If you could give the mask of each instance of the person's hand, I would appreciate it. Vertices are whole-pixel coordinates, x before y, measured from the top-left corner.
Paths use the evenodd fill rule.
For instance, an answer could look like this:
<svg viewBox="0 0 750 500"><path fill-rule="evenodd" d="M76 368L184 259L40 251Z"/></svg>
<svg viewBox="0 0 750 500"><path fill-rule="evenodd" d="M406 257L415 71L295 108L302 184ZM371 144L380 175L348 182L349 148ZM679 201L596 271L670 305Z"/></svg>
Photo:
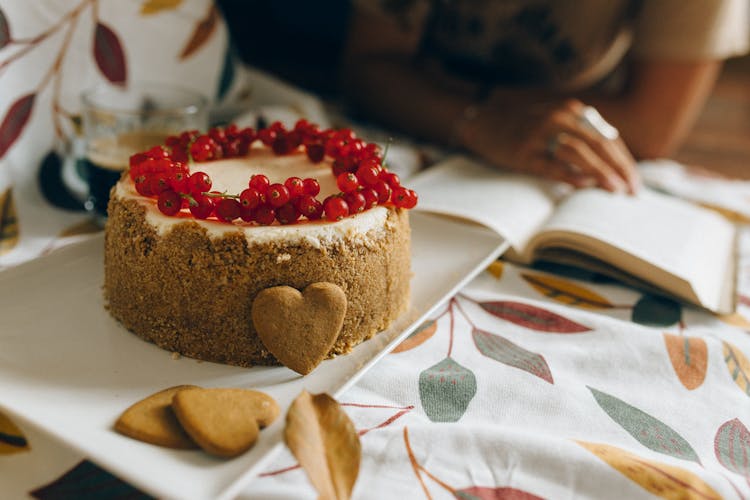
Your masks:
<svg viewBox="0 0 750 500"><path fill-rule="evenodd" d="M633 158L616 129L603 120L595 109L577 100L571 99L552 104L526 104L522 98L512 107L495 105L492 99L476 110L476 116L467 122L460 132L459 139L464 146L497 166L510 168L517 171L565 182L576 187L588 187L597 186L609 191L635 193L640 185L640 178Z"/></svg>

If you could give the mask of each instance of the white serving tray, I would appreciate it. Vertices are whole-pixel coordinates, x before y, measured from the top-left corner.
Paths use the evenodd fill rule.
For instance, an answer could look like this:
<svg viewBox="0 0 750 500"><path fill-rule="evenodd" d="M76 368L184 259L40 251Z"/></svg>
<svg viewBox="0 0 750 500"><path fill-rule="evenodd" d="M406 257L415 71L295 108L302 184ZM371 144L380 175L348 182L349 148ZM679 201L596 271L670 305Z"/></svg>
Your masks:
<svg viewBox="0 0 750 500"><path fill-rule="evenodd" d="M456 220L416 212L411 214L413 271L411 307L392 327L357 347L351 354L326 361L305 378L284 367L239 368L185 358L173 359L171 354L129 333L106 312L102 298L103 266L103 240L101 236L64 248L45 257L0 273L0 407L23 425L31 425L75 449L93 461L146 492L162 498L199 499L232 498L260 472L283 445L281 437L287 407L303 389L313 393L326 392L337 397L418 326L432 312L508 248L504 240L486 228ZM282 417L264 431L252 450L233 460L218 460L198 451L171 450L132 440L111 430L119 414L132 403L156 391L179 384L193 384L206 387L245 387L264 391L275 397L282 409Z"/></svg>

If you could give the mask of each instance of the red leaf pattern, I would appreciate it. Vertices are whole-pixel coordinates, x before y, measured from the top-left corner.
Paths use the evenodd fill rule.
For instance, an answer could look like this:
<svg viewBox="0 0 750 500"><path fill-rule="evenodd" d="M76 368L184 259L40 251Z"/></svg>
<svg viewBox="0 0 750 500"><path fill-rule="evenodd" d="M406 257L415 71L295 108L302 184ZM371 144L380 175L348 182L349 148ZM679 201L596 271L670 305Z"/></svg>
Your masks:
<svg viewBox="0 0 750 500"><path fill-rule="evenodd" d="M0 8L0 49L6 46L11 40L10 27L4 12Z"/></svg>
<svg viewBox="0 0 750 500"><path fill-rule="evenodd" d="M508 487L491 487L474 486L455 491L454 496L460 500L542 500L542 497L537 496L519 489Z"/></svg>
<svg viewBox="0 0 750 500"><path fill-rule="evenodd" d="M213 3L205 18L199 21L196 25L188 41L180 54L180 59L185 59L189 57L203 46L210 38L215 31L218 19L218 11Z"/></svg>
<svg viewBox="0 0 750 500"><path fill-rule="evenodd" d="M126 82L127 78L127 69L125 56L122 45L117 35L111 28L100 22L96 26L94 36L94 55L97 65L104 76L111 82L115 84L121 84Z"/></svg>
<svg viewBox="0 0 750 500"><path fill-rule="evenodd" d="M745 426L739 419L736 418L724 423L719 429L716 434L714 442L715 453L718 460L722 465L731 471L744 476L750 479L750 433Z"/></svg>
<svg viewBox="0 0 750 500"><path fill-rule="evenodd" d="M2 158L17 139L26 125L30 117L36 97L36 93L32 93L23 96L13 103L0 125L0 158Z"/></svg>
<svg viewBox="0 0 750 500"><path fill-rule="evenodd" d="M484 355L504 364L520 369L536 376L551 384L554 384L554 380L547 363L543 356L537 353L529 351L498 335L478 329L474 329L472 333L473 338L478 350Z"/></svg>
<svg viewBox="0 0 750 500"><path fill-rule="evenodd" d="M536 331L555 333L579 333L591 331L590 328L573 321L547 310L538 307L523 303L511 301L492 301L490 302L481 302L480 305L483 309L497 317Z"/></svg>

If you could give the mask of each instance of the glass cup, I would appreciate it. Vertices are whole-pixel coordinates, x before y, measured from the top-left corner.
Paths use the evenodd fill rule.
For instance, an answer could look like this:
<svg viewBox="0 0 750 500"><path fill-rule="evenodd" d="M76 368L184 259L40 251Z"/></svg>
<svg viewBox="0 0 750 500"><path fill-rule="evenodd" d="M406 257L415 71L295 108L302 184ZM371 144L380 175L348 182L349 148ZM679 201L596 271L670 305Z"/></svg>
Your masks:
<svg viewBox="0 0 750 500"><path fill-rule="evenodd" d="M144 151L155 145L163 144L167 136L194 129L205 130L207 126L207 100L201 94L188 90L167 85L147 83L139 83L121 87L102 85L82 93L83 122L85 149L85 169L87 177L88 195L84 205L101 225L106 221L109 193L129 164L129 157L136 152Z"/></svg>

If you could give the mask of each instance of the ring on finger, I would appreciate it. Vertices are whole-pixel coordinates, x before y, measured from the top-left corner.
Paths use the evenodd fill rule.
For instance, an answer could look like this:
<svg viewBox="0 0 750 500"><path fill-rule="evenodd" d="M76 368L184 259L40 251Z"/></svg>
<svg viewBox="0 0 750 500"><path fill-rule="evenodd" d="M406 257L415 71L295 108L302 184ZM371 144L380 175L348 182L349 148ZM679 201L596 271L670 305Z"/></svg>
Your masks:
<svg viewBox="0 0 750 500"><path fill-rule="evenodd" d="M558 132L550 137L547 141L545 147L545 151L549 158L555 158L559 147L562 141L563 142L566 135L564 132Z"/></svg>
<svg viewBox="0 0 750 500"><path fill-rule="evenodd" d="M619 133L618 129L608 123L594 107L590 106L585 106L582 110L579 120L581 124L595 131L607 140L614 140L619 137Z"/></svg>

